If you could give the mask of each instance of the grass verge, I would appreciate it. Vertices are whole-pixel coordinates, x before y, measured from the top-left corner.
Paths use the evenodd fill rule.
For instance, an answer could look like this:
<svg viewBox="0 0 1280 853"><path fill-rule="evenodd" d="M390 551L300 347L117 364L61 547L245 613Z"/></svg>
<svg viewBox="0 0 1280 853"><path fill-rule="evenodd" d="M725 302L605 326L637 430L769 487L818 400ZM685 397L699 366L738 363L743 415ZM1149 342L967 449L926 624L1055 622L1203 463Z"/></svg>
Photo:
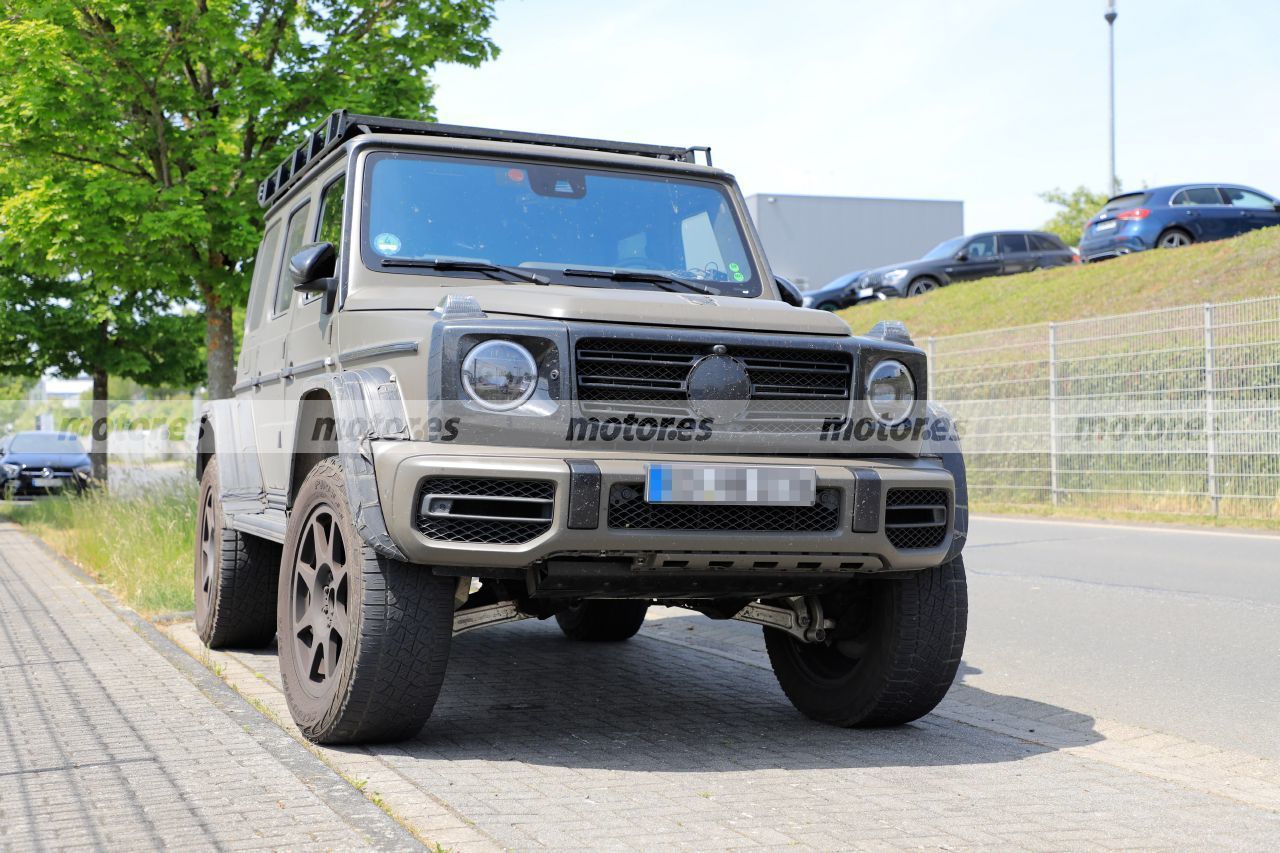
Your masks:
<svg viewBox="0 0 1280 853"><path fill-rule="evenodd" d="M148 616L192 609L192 558L197 484L184 477L148 487L147 492L115 497L99 491L81 497L61 496L1 505L0 515L22 525L109 588L116 595L141 614Z"/></svg>
<svg viewBox="0 0 1280 853"><path fill-rule="evenodd" d="M930 337L1167 308L1207 302L1219 303L1275 295L1280 272L1280 227L1255 231L1240 237L1173 250L1152 250L1104 262L959 283L920 297L888 300L847 309L838 313L860 335L880 320L902 320L917 342Z"/></svg>

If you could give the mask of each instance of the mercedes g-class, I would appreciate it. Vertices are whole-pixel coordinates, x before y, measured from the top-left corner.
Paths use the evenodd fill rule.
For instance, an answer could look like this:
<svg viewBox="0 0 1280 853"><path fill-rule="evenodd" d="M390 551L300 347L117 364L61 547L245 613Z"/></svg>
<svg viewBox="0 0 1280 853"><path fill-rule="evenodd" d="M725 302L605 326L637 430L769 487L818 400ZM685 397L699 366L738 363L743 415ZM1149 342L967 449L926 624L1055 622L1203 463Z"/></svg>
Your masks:
<svg viewBox="0 0 1280 853"><path fill-rule="evenodd" d="M797 306L795 294L774 279L733 177L711 166L709 149L632 144L408 121L335 112L258 188L266 227L254 267L234 399L213 403L201 418L196 466L200 484L194 578L197 633L209 647L278 645L283 684L293 717L306 737L330 744L414 736L433 710L456 634L517 619L553 617L572 641L621 641L634 635L655 603L760 624L779 685L801 713L840 726L878 726L910 722L934 709L954 680L966 633L967 597L961 555L967 524L964 467L946 414L929 403L927 358L899 324L883 324L859 337L838 316Z"/></svg>

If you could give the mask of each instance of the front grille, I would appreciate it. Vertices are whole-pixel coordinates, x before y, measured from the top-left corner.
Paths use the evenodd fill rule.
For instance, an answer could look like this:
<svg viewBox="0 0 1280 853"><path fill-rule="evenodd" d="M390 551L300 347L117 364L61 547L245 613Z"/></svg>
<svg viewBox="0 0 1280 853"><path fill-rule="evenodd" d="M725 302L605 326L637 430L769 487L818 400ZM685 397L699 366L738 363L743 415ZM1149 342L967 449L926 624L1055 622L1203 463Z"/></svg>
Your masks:
<svg viewBox="0 0 1280 853"><path fill-rule="evenodd" d="M887 491L886 500L885 533L891 544L899 550L937 547L945 540L948 527L948 503L949 493L943 489L916 489L894 488Z"/></svg>
<svg viewBox="0 0 1280 853"><path fill-rule="evenodd" d="M581 410L588 415L647 414L680 417L691 416L685 382L694 363L712 352L713 342L697 343L593 338L579 341L576 348L576 392ZM744 362L751 382L750 403L740 428L755 431L794 431L798 423L846 416L853 370L849 353L820 349L728 345L728 354Z"/></svg>
<svg viewBox="0 0 1280 853"><path fill-rule="evenodd" d="M523 544L547 532L551 527L555 485L552 481L484 478L435 477L425 479L419 487L416 526L428 538L441 541L486 544Z"/></svg>
<svg viewBox="0 0 1280 853"><path fill-rule="evenodd" d="M608 526L613 529L694 531L817 532L835 531L839 526L840 510L839 490L833 488L819 489L813 506L785 506L698 504L655 504L644 501L642 483L613 484L609 494Z"/></svg>

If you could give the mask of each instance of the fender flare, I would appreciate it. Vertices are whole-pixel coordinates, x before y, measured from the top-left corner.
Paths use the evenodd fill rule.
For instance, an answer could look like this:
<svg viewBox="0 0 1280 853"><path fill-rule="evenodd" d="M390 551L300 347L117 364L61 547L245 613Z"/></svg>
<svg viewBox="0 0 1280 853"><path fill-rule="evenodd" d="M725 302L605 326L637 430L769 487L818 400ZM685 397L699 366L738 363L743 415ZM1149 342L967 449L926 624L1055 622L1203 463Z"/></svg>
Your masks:
<svg viewBox="0 0 1280 853"><path fill-rule="evenodd" d="M967 473L955 420L941 404L930 402L928 406L928 439L922 450L925 454L937 456L945 469L952 475L954 483L954 508L953 539L944 560L951 561L960 555L966 542L969 523L969 507L967 487Z"/></svg>
<svg viewBox="0 0 1280 853"><path fill-rule="evenodd" d="M206 458L215 457L219 459L220 502L228 515L261 513L265 506L266 494L255 442L251 401L232 398L210 401L202 410L198 434L196 475L202 478Z"/></svg>
<svg viewBox="0 0 1280 853"><path fill-rule="evenodd" d="M395 375L382 366L330 374L329 385L333 404L338 453L343 468L349 504L358 533L377 552L389 558L404 561L406 557L389 534L378 494L371 442L375 440L409 440L411 436L405 404Z"/></svg>

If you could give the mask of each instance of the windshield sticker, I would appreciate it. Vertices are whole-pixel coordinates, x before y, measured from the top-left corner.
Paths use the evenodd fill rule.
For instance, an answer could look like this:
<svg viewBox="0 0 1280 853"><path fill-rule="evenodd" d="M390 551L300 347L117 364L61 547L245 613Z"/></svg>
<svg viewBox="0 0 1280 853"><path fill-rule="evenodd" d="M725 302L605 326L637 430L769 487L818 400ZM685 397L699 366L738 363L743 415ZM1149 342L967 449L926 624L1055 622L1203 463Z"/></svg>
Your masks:
<svg viewBox="0 0 1280 853"><path fill-rule="evenodd" d="M732 262L728 264L729 271L737 274L740 270L740 266L736 262Z"/></svg>
<svg viewBox="0 0 1280 853"><path fill-rule="evenodd" d="M396 255L401 250L402 246L400 238L394 234L385 232L377 235L374 240L374 248L383 255Z"/></svg>
<svg viewBox="0 0 1280 853"><path fill-rule="evenodd" d="M745 275L740 272L734 272L733 277L734 281L741 282L745 280Z"/></svg>

